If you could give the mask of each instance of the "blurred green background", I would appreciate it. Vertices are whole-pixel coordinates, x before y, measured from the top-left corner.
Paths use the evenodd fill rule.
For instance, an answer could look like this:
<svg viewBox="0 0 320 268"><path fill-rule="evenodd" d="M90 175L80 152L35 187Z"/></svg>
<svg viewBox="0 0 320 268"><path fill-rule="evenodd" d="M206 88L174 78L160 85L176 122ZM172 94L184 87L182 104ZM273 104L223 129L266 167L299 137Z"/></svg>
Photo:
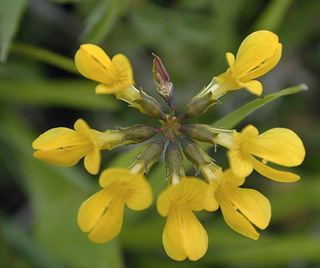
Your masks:
<svg viewBox="0 0 320 268"><path fill-rule="evenodd" d="M320 267L320 123L320 96L319 92L320 54L320 1L306 0L152 0L0 0L0 140L0 267L112 267L295 267ZM97 176L89 176L80 164L73 168L57 168L33 159L31 143L39 134L50 128L61 126L71 127L77 118L84 118L94 128L100 130L151 121L136 111L128 109L126 104L116 101L113 96L98 96L94 94L95 84L78 75L73 64L73 55L81 43L89 42L99 44L111 55L121 52L127 55L133 63L136 84L155 96L151 68L153 51L162 57L174 84L177 107L181 113L186 102L215 76L226 69L225 55L227 51L235 52L244 36L257 29L269 29L279 34L283 47L283 56L279 65L262 79L265 95L296 84L306 83L310 89L290 96L281 97L247 117L235 127L239 130L248 123L253 123L262 131L279 126L293 129L304 141L307 151L307 156L302 166L296 169L303 179L294 184L282 184L269 181L253 173L246 183L264 193L271 201L273 212L271 224L258 241L252 241L232 231L224 224L220 213L200 215L209 234L210 244L207 254L198 262L173 262L166 256L161 243L161 234L165 221L153 207L146 211L135 213L127 211L122 232L117 239L106 245L96 245L89 242L76 225L77 210L82 201L97 189ZM215 106L204 116L197 121L211 123L255 98L243 90L229 94L222 99L222 104ZM128 165L137 153L135 145L105 153L102 167ZM158 164L148 176L156 193L166 186L163 167ZM225 153L223 149L212 155L226 168Z"/></svg>

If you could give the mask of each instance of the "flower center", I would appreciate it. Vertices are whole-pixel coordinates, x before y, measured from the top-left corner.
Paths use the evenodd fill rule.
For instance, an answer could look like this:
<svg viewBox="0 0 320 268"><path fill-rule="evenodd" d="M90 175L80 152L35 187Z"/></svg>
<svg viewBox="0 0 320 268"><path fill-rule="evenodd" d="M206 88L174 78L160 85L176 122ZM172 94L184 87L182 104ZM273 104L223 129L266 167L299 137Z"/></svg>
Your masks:
<svg viewBox="0 0 320 268"><path fill-rule="evenodd" d="M181 122L179 118L175 116L170 114L171 115L167 115L166 119L163 121L162 122L163 125L162 130L166 139L169 140L174 140L175 138L175 136L179 136L180 134Z"/></svg>

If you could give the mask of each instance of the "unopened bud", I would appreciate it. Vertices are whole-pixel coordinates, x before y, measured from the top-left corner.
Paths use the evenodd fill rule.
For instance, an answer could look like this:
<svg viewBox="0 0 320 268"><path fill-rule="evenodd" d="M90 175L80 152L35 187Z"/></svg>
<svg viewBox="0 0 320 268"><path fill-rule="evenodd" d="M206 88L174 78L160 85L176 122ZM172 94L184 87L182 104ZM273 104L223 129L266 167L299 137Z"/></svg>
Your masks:
<svg viewBox="0 0 320 268"><path fill-rule="evenodd" d="M194 165L198 168L203 165L207 165L211 163L212 161L211 157L195 142L190 139L186 137L182 137L180 140L184 154Z"/></svg>
<svg viewBox="0 0 320 268"><path fill-rule="evenodd" d="M121 141L123 145L134 144L142 142L149 139L154 136L157 132L155 128L149 126L141 125L135 125L133 126L119 129L119 130L123 135L122 141Z"/></svg>
<svg viewBox="0 0 320 268"><path fill-rule="evenodd" d="M161 119L165 117L160 104L159 104L157 100L147 94L142 90L140 90L140 95L142 96L138 99L134 100L134 103L138 104L140 112L146 115L156 118Z"/></svg>
<svg viewBox="0 0 320 268"><path fill-rule="evenodd" d="M185 133L191 138L195 140L203 142L214 143L213 140L218 134L213 127L203 124L191 124L189 125L183 125L181 128L181 130Z"/></svg>
<svg viewBox="0 0 320 268"><path fill-rule="evenodd" d="M181 150L176 143L177 142L169 142L169 143L166 149L165 156L165 160L167 176L170 180L174 176L180 177L184 177L185 176L183 164L183 158Z"/></svg>
<svg viewBox="0 0 320 268"><path fill-rule="evenodd" d="M160 57L153 53L152 54L154 58L152 72L153 70L153 77L156 87L156 89L158 93L167 103L170 107L174 107L173 92L173 86L168 73L165 67L160 58Z"/></svg>
<svg viewBox="0 0 320 268"><path fill-rule="evenodd" d="M217 102L216 100L212 98L212 94L213 93L209 92L205 94L200 96L195 96L186 106L185 117L188 118L198 116L206 112L213 104Z"/></svg>
<svg viewBox="0 0 320 268"><path fill-rule="evenodd" d="M145 173L149 173L148 172L153 165L158 161L162 154L164 148L164 144L165 142L163 138L164 137L158 137L147 143L144 149L137 157L137 161L143 162Z"/></svg>

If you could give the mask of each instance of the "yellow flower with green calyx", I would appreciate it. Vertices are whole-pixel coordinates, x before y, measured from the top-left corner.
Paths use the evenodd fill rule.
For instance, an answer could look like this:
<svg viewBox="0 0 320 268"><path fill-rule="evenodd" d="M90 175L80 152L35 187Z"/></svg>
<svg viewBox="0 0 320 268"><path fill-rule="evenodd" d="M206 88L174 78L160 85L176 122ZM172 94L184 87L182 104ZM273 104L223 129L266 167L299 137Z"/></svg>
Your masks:
<svg viewBox="0 0 320 268"><path fill-rule="evenodd" d="M63 127L54 128L47 131L38 137L32 144L33 148L37 150L33 155L37 158L55 165L70 167L78 163L80 159L84 157L84 165L87 171L92 174L97 174L100 167L101 156L100 151L107 148L109 150L120 144L123 135L119 132L115 131L100 132L90 128L84 120L78 119L74 125L74 129L75 130Z"/></svg>
<svg viewBox="0 0 320 268"><path fill-rule="evenodd" d="M207 191L208 191L208 184L196 178L189 177L185 177L175 184L171 185L163 192L159 195L157 202L157 207L158 211L163 217L167 217L165 228L164 228L162 237L163 245L168 256L175 260L181 261L187 258L193 261L197 260L203 256L206 253L208 245L208 238L206 230L203 227L192 211L199 211L204 209L204 203Z"/></svg>
<svg viewBox="0 0 320 268"><path fill-rule="evenodd" d="M245 88L251 93L259 96L262 92L263 88L261 83L255 79L267 73L277 65L281 57L282 50L282 46L277 35L269 31L261 30L252 33L244 39L239 48L236 57L232 53L227 52L226 57L229 67L226 72L216 77L215 80L220 86L225 87L224 91L235 90L241 88Z"/></svg>
<svg viewBox="0 0 320 268"><path fill-rule="evenodd" d="M125 205L134 210L141 210L150 206L153 198L151 188L144 175L148 173L164 154L167 180L170 184L157 198L157 210L162 216L167 218L162 237L163 246L166 252L172 259L181 261L187 259L194 261L199 259L206 253L208 246L208 234L194 213L198 211L215 211L220 208L227 225L240 234L255 240L259 238L258 228L262 230L269 225L271 214L271 207L267 198L255 190L241 187L248 175L254 170L273 180L283 182L293 182L299 179L298 175L285 171L280 171L267 164L269 163L290 167L301 165L305 155L305 151L302 141L293 131L283 128L274 128L260 134L254 126L249 125L240 132L232 129L222 129L199 123L187 124L186 119L195 117L207 111L218 99L229 91L244 88L256 95L262 94L262 85L256 79L272 69L280 60L282 47L276 34L264 30L252 33L241 43L236 57L227 52L228 69L220 75L214 77L210 84L192 98L181 114L176 114L173 83L160 57L154 54L153 73L156 91L167 105L165 109L155 98L134 87L133 74L130 62L124 55L119 54L110 59L102 49L92 44L83 44L75 55L75 62L80 74L99 83L95 90L99 94L114 94L116 98L125 101L145 115L154 119L159 125L154 127L146 124L141 124L100 132L92 129L82 120L78 120L73 129L65 128L54 128L39 136L33 143L35 157L54 164L65 166L73 166L83 157L85 167L91 174L96 174L100 166L100 151L105 149L110 150L115 147L141 143L147 141L144 148L137 156L131 168L109 168L102 173L99 181L102 189L87 199L80 207L77 220L82 231L86 233L91 241L98 243L105 243L116 237L122 229ZM228 149L227 154L231 168L224 172L222 167L201 146L201 141L215 146L215 154L219 145ZM186 157L202 175L202 178L186 177L184 167ZM232 114L227 120L235 119Z"/></svg>
<svg viewBox="0 0 320 268"><path fill-rule="evenodd" d="M79 210L77 220L82 231L88 233L88 238L92 241L98 243L105 243L115 238L120 232L122 227L124 208L126 204L130 209L139 211L147 208L151 205L153 197L151 188L144 176L140 166L132 169L131 170L123 168L113 168L107 169L101 174L99 182L100 185L103 189L93 195L82 203Z"/></svg>
<svg viewBox="0 0 320 268"><path fill-rule="evenodd" d="M291 130L284 128L273 128L261 134L258 131L254 126L250 125L242 129L241 133L235 132L232 135L232 145L229 149L228 156L231 168L236 175L240 177L245 177L251 174L254 168L259 173L268 178L280 182L295 182L301 178L292 172L280 171L267 165L266 162L270 162L287 167L292 167L300 165L303 161L305 156L305 150L301 139ZM256 157L261 158L262 161L257 160Z"/></svg>
<svg viewBox="0 0 320 268"><path fill-rule="evenodd" d="M260 235L256 230L253 225L263 230L268 226L271 216L271 207L268 199L256 190L245 188L240 188L246 179L235 176L231 170L224 171L226 172L221 173L218 179L209 178L209 182L210 188L209 193L210 195L207 200L207 203L213 203L216 210L220 206L223 217L228 226L235 231L249 238L256 240L258 239Z"/></svg>

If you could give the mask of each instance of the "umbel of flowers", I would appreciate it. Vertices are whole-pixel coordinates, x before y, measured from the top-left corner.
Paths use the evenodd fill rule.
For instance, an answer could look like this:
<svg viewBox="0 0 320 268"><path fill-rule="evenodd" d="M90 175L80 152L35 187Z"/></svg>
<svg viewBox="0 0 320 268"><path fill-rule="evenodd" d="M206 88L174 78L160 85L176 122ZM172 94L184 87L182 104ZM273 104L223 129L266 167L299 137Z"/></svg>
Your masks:
<svg viewBox="0 0 320 268"><path fill-rule="evenodd" d="M165 251L172 259L181 261L187 258L194 261L200 258L206 253L208 246L208 236L206 230L196 216L196 212L205 210L211 212L221 209L224 220L229 227L242 235L255 240L259 238L258 229L263 230L268 226L271 216L271 207L268 199L258 191L243 187L245 180L254 170L267 178L279 182L294 182L300 179L299 175L281 169L281 166L292 167L300 165L305 158L305 151L302 141L292 130L278 127L260 133L256 127L249 125L240 131L221 129L201 123L188 124L187 120L204 113L226 93L243 88L255 95L260 96L263 90L262 84L256 79L271 70L280 60L282 47L277 35L269 31L261 30L248 35L241 44L236 55L226 53L228 69L221 74L213 77L211 82L191 99L182 114L176 114L173 96L173 87L169 76L160 58L154 54L153 73L156 90L168 106L167 110L155 99L134 86L133 72L130 62L126 56L118 54L111 58L100 48L92 44L81 45L75 56L76 67L83 76L97 82L96 94L112 94L118 99L124 101L145 115L154 118L162 124L157 127L153 127L143 124L110 130L98 131L90 128L84 120L78 119L74 125L74 129L59 127L48 130L33 141L34 157L52 164L69 167L75 165L84 157L84 167L90 174L97 174L100 169L101 151L144 142L144 148L129 168L110 167L104 170L100 175L99 184L101 189L83 202L79 209L77 221L82 231L86 233L91 241L98 243L105 243L116 237L121 231L125 207L138 211L149 207L153 200L152 188L145 176L164 152L167 178L158 178L163 180L163 191L157 198L156 206L160 215L166 218L162 239ZM226 149L230 167L223 170L205 150L201 148L199 142L204 142L214 146L220 145ZM186 176L183 164L184 157L191 161L202 176Z"/></svg>

